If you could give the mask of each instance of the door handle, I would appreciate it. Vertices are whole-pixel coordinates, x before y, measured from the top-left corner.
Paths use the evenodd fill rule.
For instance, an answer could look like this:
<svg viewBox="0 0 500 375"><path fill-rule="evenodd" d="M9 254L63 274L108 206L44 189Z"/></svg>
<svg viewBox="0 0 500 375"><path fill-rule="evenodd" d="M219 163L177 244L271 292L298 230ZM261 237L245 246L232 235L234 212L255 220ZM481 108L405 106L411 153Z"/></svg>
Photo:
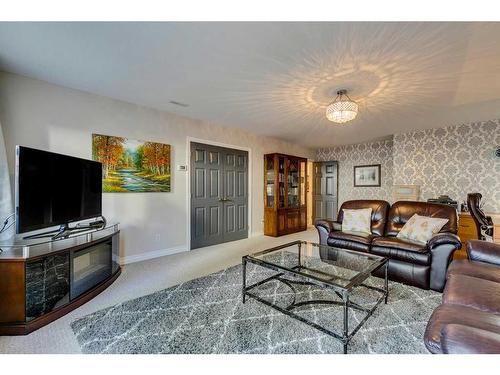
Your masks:
<svg viewBox="0 0 500 375"><path fill-rule="evenodd" d="M233 200L226 198L219 198L219 202L229 202Z"/></svg>

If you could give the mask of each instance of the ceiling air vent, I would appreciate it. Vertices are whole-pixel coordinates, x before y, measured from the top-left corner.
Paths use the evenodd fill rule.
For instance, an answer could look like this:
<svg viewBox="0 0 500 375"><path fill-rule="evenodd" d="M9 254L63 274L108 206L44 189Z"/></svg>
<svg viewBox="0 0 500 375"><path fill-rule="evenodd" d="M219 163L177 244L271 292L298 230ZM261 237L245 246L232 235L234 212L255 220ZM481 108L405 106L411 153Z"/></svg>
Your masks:
<svg viewBox="0 0 500 375"><path fill-rule="evenodd" d="M170 103L178 106L184 107L188 107L189 105L187 104L175 101L170 101Z"/></svg>

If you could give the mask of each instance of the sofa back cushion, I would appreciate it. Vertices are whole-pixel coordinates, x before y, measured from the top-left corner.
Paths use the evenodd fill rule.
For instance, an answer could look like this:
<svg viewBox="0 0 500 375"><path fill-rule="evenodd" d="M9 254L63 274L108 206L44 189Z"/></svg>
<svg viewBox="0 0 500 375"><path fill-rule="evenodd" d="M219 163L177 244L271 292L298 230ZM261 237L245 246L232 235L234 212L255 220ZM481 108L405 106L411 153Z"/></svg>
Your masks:
<svg viewBox="0 0 500 375"><path fill-rule="evenodd" d="M387 236L396 236L410 218L415 214L435 218L448 219L448 222L441 228L440 233L457 233L457 228L458 216L455 208L447 205L434 203L407 201L398 201L392 205L389 211L385 234Z"/></svg>
<svg viewBox="0 0 500 375"><path fill-rule="evenodd" d="M371 234L371 218L372 208L364 208L362 209L343 209L343 215L342 230L343 232L348 231L360 232L362 233Z"/></svg>
<svg viewBox="0 0 500 375"><path fill-rule="evenodd" d="M406 223L403 227L399 232L396 237L403 240L408 240L417 242L426 245L431 238L440 231L443 226L449 221L447 219L432 217L421 216L415 213Z"/></svg>
<svg viewBox="0 0 500 375"><path fill-rule="evenodd" d="M371 231L373 235L380 236L384 236L384 230L390 205L388 202L381 200L352 200L350 201L346 201L341 205L338 216L337 221L342 224L343 218L343 209L361 209L370 208L372 209L371 218Z"/></svg>

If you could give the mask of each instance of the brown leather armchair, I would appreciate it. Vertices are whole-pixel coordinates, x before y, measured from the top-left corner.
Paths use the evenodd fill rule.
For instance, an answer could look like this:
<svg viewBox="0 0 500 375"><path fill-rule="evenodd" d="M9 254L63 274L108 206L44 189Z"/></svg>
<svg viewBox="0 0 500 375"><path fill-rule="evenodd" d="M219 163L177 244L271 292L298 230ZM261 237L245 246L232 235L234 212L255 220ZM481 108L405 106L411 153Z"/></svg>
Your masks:
<svg viewBox="0 0 500 375"><path fill-rule="evenodd" d="M432 353L458 353L463 354L500 353L500 279L500 245L484 241L472 240L467 243L468 260L453 261L449 268L447 276L448 280L443 296L442 304L434 311L427 325L424 337L424 342L428 350Z"/></svg>
<svg viewBox="0 0 500 375"><path fill-rule="evenodd" d="M488 241L493 242L493 225L492 218L488 216L482 211L480 203L483 196L479 193L469 193L467 196L467 204L473 220L476 226L477 231L479 240L484 240Z"/></svg>

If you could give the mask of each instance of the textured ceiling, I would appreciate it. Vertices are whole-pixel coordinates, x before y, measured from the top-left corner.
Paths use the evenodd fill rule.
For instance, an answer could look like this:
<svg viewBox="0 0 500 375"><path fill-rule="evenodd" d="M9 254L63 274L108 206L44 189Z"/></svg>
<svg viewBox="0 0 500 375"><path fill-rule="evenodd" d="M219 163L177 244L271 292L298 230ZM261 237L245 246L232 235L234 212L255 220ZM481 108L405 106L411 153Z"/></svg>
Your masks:
<svg viewBox="0 0 500 375"><path fill-rule="evenodd" d="M353 143L386 137L397 132L500 117L500 23L261 23L215 23L0 23L0 69L53 83L225 125L243 128L256 133L278 137L311 147L318 147ZM351 97L360 103L360 112L357 119L345 125L337 125L326 120L324 113L326 106L339 88L347 88ZM174 106L170 101L188 103L188 107Z"/></svg>

